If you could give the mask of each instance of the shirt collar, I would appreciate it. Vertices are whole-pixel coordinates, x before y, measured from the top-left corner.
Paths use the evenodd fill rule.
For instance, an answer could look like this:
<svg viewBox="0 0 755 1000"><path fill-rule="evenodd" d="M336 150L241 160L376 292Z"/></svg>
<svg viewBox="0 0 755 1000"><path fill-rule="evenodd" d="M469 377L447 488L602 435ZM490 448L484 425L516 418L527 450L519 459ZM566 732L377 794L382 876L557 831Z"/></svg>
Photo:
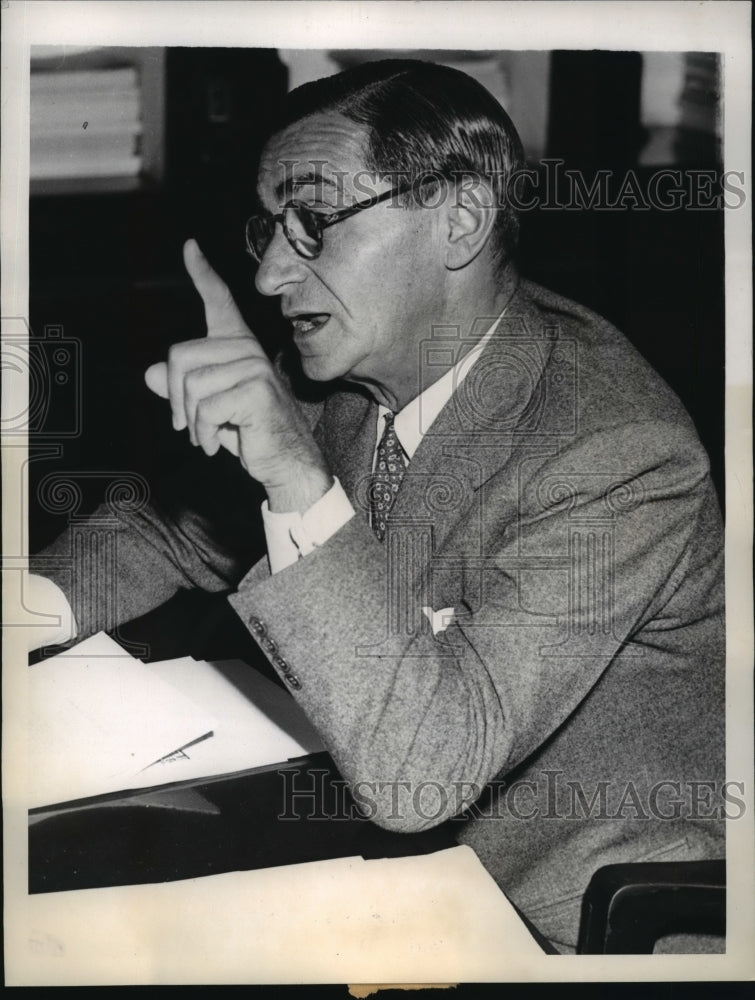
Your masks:
<svg viewBox="0 0 755 1000"><path fill-rule="evenodd" d="M409 461L412 458L427 431L469 372L492 337L495 330L506 311L505 307L480 340L452 368L395 414L394 423L394 431ZM376 442L380 440L384 429L384 417L392 411L379 403L378 408L377 433Z"/></svg>

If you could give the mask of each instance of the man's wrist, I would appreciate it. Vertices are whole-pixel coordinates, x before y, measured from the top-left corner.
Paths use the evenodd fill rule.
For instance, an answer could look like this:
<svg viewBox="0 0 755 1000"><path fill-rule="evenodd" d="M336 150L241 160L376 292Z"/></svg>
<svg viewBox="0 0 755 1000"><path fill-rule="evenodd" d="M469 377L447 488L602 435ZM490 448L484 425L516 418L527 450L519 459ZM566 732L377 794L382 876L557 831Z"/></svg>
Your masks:
<svg viewBox="0 0 755 1000"><path fill-rule="evenodd" d="M335 479L326 469L311 468L304 474L299 475L295 480L276 486L266 486L269 510L274 513L281 513L294 512L303 513L310 508L332 488Z"/></svg>
<svg viewBox="0 0 755 1000"><path fill-rule="evenodd" d="M326 543L356 512L336 476L329 491L304 513L292 512L286 513L270 512L268 503L262 504L262 515L268 550L268 556L271 573L276 574L309 554L316 548Z"/></svg>

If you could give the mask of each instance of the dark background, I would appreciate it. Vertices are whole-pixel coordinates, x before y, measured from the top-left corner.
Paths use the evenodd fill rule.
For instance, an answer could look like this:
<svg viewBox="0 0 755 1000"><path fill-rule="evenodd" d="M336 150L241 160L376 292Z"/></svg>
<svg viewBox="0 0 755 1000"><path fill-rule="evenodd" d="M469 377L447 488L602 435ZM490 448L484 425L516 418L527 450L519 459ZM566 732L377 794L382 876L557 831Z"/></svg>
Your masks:
<svg viewBox="0 0 755 1000"><path fill-rule="evenodd" d="M32 195L30 206L30 325L34 339L50 338L51 327L80 342L81 431L75 438L56 434L70 424L70 396L53 388L42 432L30 439L30 548L35 552L61 532L69 515L39 500L39 483L52 473L102 472L102 476L82 479L83 497L78 516L99 503L109 475L127 471L142 474L154 491L176 491L212 508L219 480L228 476L250 503L258 502L255 487L225 451L210 460L189 446L187 435L172 432L167 404L145 389L143 373L148 365L164 358L170 343L204 335L202 305L182 268L181 245L188 236L197 237L207 256L228 283L251 326L271 353L285 337L274 300L264 300L253 291L254 267L244 248L243 222L251 212L256 159L287 90L287 71L274 50L207 49L168 49L166 71L166 170L161 183L143 183L135 190ZM723 502L724 390L724 251L722 210L539 210L522 214L521 268L528 277L596 310L621 328L684 401L711 459L714 480ZM588 181L597 169L610 168L618 179L634 168L643 187L655 168L637 166L645 136L640 121L641 55L634 53L554 52L551 59L550 102L546 156L564 159L564 168L580 168ZM705 135L690 132L678 151L675 169L716 168L716 150ZM36 445L62 444L59 457L33 457ZM256 544L263 545L255 518Z"/></svg>

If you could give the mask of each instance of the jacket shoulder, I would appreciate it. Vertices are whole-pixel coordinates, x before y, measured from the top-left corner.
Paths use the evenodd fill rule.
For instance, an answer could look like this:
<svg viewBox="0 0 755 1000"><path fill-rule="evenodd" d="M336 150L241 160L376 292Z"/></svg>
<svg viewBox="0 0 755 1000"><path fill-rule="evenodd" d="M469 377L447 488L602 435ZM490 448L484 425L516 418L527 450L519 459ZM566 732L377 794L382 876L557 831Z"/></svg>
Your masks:
<svg viewBox="0 0 755 1000"><path fill-rule="evenodd" d="M555 359L565 355L573 359L575 368L574 391L580 426L585 430L645 422L675 424L680 431L698 443L697 431L680 398L623 333L608 320L592 310L526 279L521 284L518 296L527 327L531 334L549 343L547 372L553 368ZM560 354L554 349L557 342L565 349Z"/></svg>

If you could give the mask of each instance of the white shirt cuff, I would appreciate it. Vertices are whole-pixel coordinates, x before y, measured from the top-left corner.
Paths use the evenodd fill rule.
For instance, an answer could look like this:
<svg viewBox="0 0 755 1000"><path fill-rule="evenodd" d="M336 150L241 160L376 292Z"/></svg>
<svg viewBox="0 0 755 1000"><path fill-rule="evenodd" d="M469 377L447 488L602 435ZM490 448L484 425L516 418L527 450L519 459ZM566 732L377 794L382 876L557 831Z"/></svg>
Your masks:
<svg viewBox="0 0 755 1000"><path fill-rule="evenodd" d="M28 650L32 651L46 645L56 645L64 643L77 636L77 628L73 612L63 591L52 581L45 577L35 574L29 574L26 591L30 606L35 611L42 615L59 617L59 623L50 622L43 624L41 618L39 625L29 625Z"/></svg>
<svg viewBox="0 0 755 1000"><path fill-rule="evenodd" d="M298 512L270 512L267 500L262 503L262 514L271 574L276 574L322 545L354 516L355 511L338 479L334 478L334 486L302 514Z"/></svg>

